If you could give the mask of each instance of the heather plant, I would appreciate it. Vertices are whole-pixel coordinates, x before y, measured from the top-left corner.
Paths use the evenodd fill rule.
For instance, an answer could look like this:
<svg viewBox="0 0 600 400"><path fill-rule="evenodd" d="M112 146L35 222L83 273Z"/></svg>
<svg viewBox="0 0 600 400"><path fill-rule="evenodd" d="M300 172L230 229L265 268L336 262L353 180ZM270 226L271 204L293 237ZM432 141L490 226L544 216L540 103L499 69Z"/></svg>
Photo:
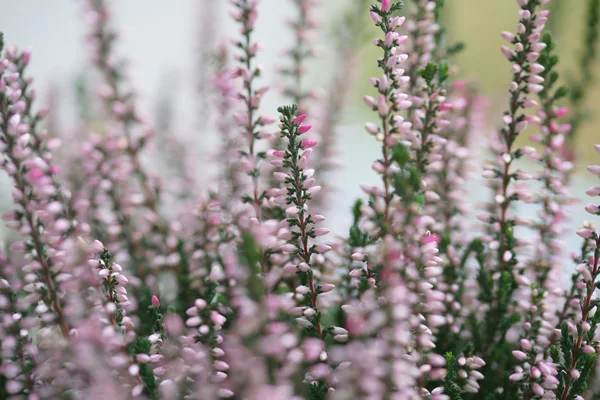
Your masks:
<svg viewBox="0 0 600 400"><path fill-rule="evenodd" d="M170 96L160 96L156 132L139 110L125 60L116 54L117 35L108 0L87 0L84 11L90 59L96 73L77 110L79 146L67 142L61 151L58 123L37 106L33 80L28 74L31 54L0 42L0 164L12 183L12 210L3 215L6 226L15 231L0 248L0 398L5 399L367 399L428 400L593 399L600 395L598 388L600 233L591 219L572 232L568 227L571 207L581 207L594 218L600 216L600 185L594 184L584 193L593 200L583 207L570 181L578 164L568 146L580 123L585 85L559 75L558 43L546 30L550 0L518 0L514 32L501 32L507 75L507 104L494 132L486 133L486 103L476 82L463 78L455 56L465 45L450 42L452 28L443 21L445 1L356 0L335 22L335 68L322 97L307 73L317 55L315 36L322 21L317 0L290 0L293 14L286 23L293 37L277 65L259 66L256 26L268 23L260 16L259 0L231 0L232 35L215 47L214 3L206 2L199 82L201 131L218 133L216 149L204 149L217 168L209 179L193 172L193 151L172 132ZM361 67L377 71L363 100L370 117L363 127L379 151L371 166L376 184L360 184L363 194L353 203L349 231L332 234L329 213L340 212L335 196L341 182L332 182L346 99L353 94L348 81ZM589 0L585 64L596 58L598 1ZM289 104L267 111L262 100L270 93L264 70L276 71L282 95ZM375 60L359 57L368 35L379 54ZM479 206L470 201L473 189L492 200ZM162 158L157 162L147 144L157 141ZM569 250L564 238L578 236L580 247ZM600 164L586 167L592 178L600 179ZM583 80L591 80L591 69L584 70ZM355 185L349 175L342 184Z"/></svg>

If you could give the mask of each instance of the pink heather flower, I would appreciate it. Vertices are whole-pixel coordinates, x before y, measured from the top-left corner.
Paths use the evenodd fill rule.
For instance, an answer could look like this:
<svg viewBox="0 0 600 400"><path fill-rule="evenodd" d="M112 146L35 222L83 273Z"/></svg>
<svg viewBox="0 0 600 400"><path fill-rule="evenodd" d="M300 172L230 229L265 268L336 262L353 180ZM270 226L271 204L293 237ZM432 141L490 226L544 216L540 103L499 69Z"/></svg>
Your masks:
<svg viewBox="0 0 600 400"><path fill-rule="evenodd" d="M588 171L595 175L600 176L600 165L592 165L587 167Z"/></svg>
<svg viewBox="0 0 600 400"><path fill-rule="evenodd" d="M585 206L585 210L589 213L595 215L600 213L600 207L597 205L593 204L589 204Z"/></svg>
<svg viewBox="0 0 600 400"><path fill-rule="evenodd" d="M600 196L600 186L592 186L594 187L590 187L586 192L587 195L590 196L594 197L596 196Z"/></svg>
<svg viewBox="0 0 600 400"><path fill-rule="evenodd" d="M522 373L515 373L511 375L510 374L509 379L514 382L515 382L523 380L525 377L526 376Z"/></svg>
<svg viewBox="0 0 600 400"><path fill-rule="evenodd" d="M322 215L318 214L314 214L316 215L313 215L313 220L315 223L319 223L325 221L326 218Z"/></svg>
<svg viewBox="0 0 600 400"><path fill-rule="evenodd" d="M103 251L104 249L104 247L103 243L98 240L95 240L92 244L91 249L93 253L99 253Z"/></svg>
<svg viewBox="0 0 600 400"><path fill-rule="evenodd" d="M569 108L565 106L563 107L561 107L556 110L555 113L556 118L561 118L565 116L565 115L569 113Z"/></svg>
<svg viewBox="0 0 600 400"><path fill-rule="evenodd" d="M302 123L306 118L306 114L302 114L294 119L294 123L298 125L301 125Z"/></svg>
<svg viewBox="0 0 600 400"><path fill-rule="evenodd" d="M441 241L441 237L437 234L427 234L423 236L423 241L422 239L423 244L434 243L440 243Z"/></svg>
<svg viewBox="0 0 600 400"><path fill-rule="evenodd" d="M594 347L590 345L587 345L582 348L582 349L584 353L590 355L595 353L596 351Z"/></svg>
<svg viewBox="0 0 600 400"><path fill-rule="evenodd" d="M529 84L528 86L528 90L532 93L538 93L545 89L543 85L535 84Z"/></svg>
<svg viewBox="0 0 600 400"><path fill-rule="evenodd" d="M160 301L156 295L153 295L151 301L152 301L152 305L155 309L156 308L160 307Z"/></svg>
<svg viewBox="0 0 600 400"><path fill-rule="evenodd" d="M379 115L382 117L386 117L389 113L390 111L388 103L388 101L385 95L381 94L379 97L378 106Z"/></svg>
<svg viewBox="0 0 600 400"><path fill-rule="evenodd" d="M333 249L332 248L331 246L323 244L318 244L316 250L320 253L324 253L328 252Z"/></svg>
<svg viewBox="0 0 600 400"><path fill-rule="evenodd" d="M501 46L501 51L504 57L508 59L508 60L512 60L516 55L515 51L511 49L506 46Z"/></svg>
<svg viewBox="0 0 600 400"><path fill-rule="evenodd" d="M390 0L383 0L382 3L382 10L385 11L389 11L391 7Z"/></svg>
<svg viewBox="0 0 600 400"><path fill-rule="evenodd" d="M142 363L140 364L145 364L150 362L150 357L148 354L140 353L141 354L137 354L136 357L137 362Z"/></svg>
<svg viewBox="0 0 600 400"><path fill-rule="evenodd" d="M317 145L317 141L313 140L304 140L302 143L302 147L305 149L311 148Z"/></svg>
<svg viewBox="0 0 600 400"><path fill-rule="evenodd" d="M374 12L370 12L371 19L372 19L375 24L380 24L382 21L382 19L378 14Z"/></svg>
<svg viewBox="0 0 600 400"><path fill-rule="evenodd" d="M330 234L330 230L326 228L316 228L315 231L315 235L318 236L323 236L328 234L329 232Z"/></svg>
<svg viewBox="0 0 600 400"><path fill-rule="evenodd" d="M321 291L325 293L329 292L335 288L335 285L327 283L321 286Z"/></svg>
<svg viewBox="0 0 600 400"><path fill-rule="evenodd" d="M300 126L298 129L298 133L301 134L307 133L307 132L311 130L312 126L310 125L303 125L305 126Z"/></svg>
<svg viewBox="0 0 600 400"><path fill-rule="evenodd" d="M582 228L577 231L577 235L578 235L583 238L589 238L592 236L593 232L591 229L586 228Z"/></svg>
<svg viewBox="0 0 600 400"><path fill-rule="evenodd" d="M511 43L514 41L515 37L515 35L514 34L510 32L505 31L501 33L501 37L507 41Z"/></svg>
<svg viewBox="0 0 600 400"><path fill-rule="evenodd" d="M211 311L210 317L212 322L217 325L221 326L225 325L225 324L227 320L224 316L215 311Z"/></svg>
<svg viewBox="0 0 600 400"><path fill-rule="evenodd" d="M365 130L366 128L367 132L374 135L380 132L380 130L379 126L373 123L366 123L365 126Z"/></svg>

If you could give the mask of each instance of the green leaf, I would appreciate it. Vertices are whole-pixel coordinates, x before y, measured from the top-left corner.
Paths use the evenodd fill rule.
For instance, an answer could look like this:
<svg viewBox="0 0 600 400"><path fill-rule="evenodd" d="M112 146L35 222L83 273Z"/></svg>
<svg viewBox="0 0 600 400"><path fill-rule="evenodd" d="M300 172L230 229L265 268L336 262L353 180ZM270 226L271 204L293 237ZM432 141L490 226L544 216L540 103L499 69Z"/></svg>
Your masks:
<svg viewBox="0 0 600 400"><path fill-rule="evenodd" d="M398 163L401 167L405 165L410 159L410 153L409 149L405 146L401 144L397 144L393 149L392 159Z"/></svg>
<svg viewBox="0 0 600 400"><path fill-rule="evenodd" d="M419 70L419 75L428 83L426 84L431 84L432 81L435 77L437 73L438 69L437 65L436 65L432 63L428 63L425 67Z"/></svg>
<svg viewBox="0 0 600 400"><path fill-rule="evenodd" d="M309 387L308 399L311 400L324 400L326 399L327 387L324 385L310 384Z"/></svg>
<svg viewBox="0 0 600 400"><path fill-rule="evenodd" d="M414 191L416 192L420 190L421 184L421 175L417 168L413 166L410 170L410 182Z"/></svg>
<svg viewBox="0 0 600 400"><path fill-rule="evenodd" d="M352 208L353 216L353 225L358 225L358 223L362 214L361 208L363 204L363 200L361 199L357 199L354 204Z"/></svg>
<svg viewBox="0 0 600 400"><path fill-rule="evenodd" d="M569 93L569 89L566 87L563 86L559 88L554 95L554 99L559 99L568 95Z"/></svg>
<svg viewBox="0 0 600 400"><path fill-rule="evenodd" d="M256 244L253 236L250 233L246 232L242 235L242 242L240 245L240 257L243 263L247 265L250 271L248 286L250 290L250 294L253 299L260 299L264 294L264 287L260 275L261 273L259 265L260 259L260 250Z"/></svg>
<svg viewBox="0 0 600 400"><path fill-rule="evenodd" d="M445 394L450 397L451 400L462 400L461 392L460 388L456 382L456 380L458 377L458 368L459 370L458 362L452 352L447 352L445 355L447 371L448 371L443 384Z"/></svg>
<svg viewBox="0 0 600 400"><path fill-rule="evenodd" d="M559 349L556 345L552 345L550 349L550 354L553 361L553 362L558 363L560 362L560 353Z"/></svg>
<svg viewBox="0 0 600 400"><path fill-rule="evenodd" d="M438 76L438 82L440 85L444 83L448 78L450 74L449 71L449 66L448 62L444 61L443 61L439 63Z"/></svg>
<svg viewBox="0 0 600 400"><path fill-rule="evenodd" d="M448 56L453 56L458 54L463 51L466 47L466 46L465 42L460 41L448 47L447 54L448 52Z"/></svg>

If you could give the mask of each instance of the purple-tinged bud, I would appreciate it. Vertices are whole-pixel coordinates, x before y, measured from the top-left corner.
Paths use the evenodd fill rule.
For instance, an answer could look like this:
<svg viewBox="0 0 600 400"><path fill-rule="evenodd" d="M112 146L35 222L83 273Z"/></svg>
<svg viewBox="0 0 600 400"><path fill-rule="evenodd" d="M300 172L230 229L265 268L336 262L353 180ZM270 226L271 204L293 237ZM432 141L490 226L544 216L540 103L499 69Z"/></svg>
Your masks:
<svg viewBox="0 0 600 400"><path fill-rule="evenodd" d="M374 123L366 123L365 126L366 131L371 134L374 135L379 133L380 131L380 130L379 126Z"/></svg>
<svg viewBox="0 0 600 400"><path fill-rule="evenodd" d="M302 148L307 149L311 148L317 145L317 141L313 140L304 140L302 143Z"/></svg>
<svg viewBox="0 0 600 400"><path fill-rule="evenodd" d="M332 291L335 287L335 285L327 283L321 286L321 292L326 293Z"/></svg>
<svg viewBox="0 0 600 400"><path fill-rule="evenodd" d="M296 246L292 244L285 244L281 246L280 245L280 250L285 253L290 254L295 252L296 250Z"/></svg>
<svg viewBox="0 0 600 400"><path fill-rule="evenodd" d="M211 311L211 313L210 317L212 322L216 325L222 326L226 323L227 319L222 315L215 311Z"/></svg>
<svg viewBox="0 0 600 400"><path fill-rule="evenodd" d="M501 51L504 57L509 60L512 60L516 55L515 51L506 46L501 46Z"/></svg>
<svg viewBox="0 0 600 400"><path fill-rule="evenodd" d="M587 167L588 171L595 175L600 176L600 165L592 165Z"/></svg>
<svg viewBox="0 0 600 400"><path fill-rule="evenodd" d="M512 43L514 41L515 37L516 36L512 33L507 31L505 31L501 33L501 37L505 40Z"/></svg>
<svg viewBox="0 0 600 400"><path fill-rule="evenodd" d="M306 114L302 114L294 119L294 123L298 125L301 125L304 120L305 120L306 116Z"/></svg>
<svg viewBox="0 0 600 400"><path fill-rule="evenodd" d="M585 281L589 281L588 282L592 280L592 275L590 270L587 264L582 263L577 265L576 270L578 272L581 274Z"/></svg>
<svg viewBox="0 0 600 400"><path fill-rule="evenodd" d="M331 232L330 231L330 230L326 228L316 228L315 231L315 235L318 236L324 236Z"/></svg>
<svg viewBox="0 0 600 400"><path fill-rule="evenodd" d="M312 216L312 218L315 223L319 223L325 221L325 217L324 216L319 214L316 214Z"/></svg>
<svg viewBox="0 0 600 400"><path fill-rule="evenodd" d="M595 353L596 352L593 346L589 345L585 345L582 349L584 353L590 355Z"/></svg>
<svg viewBox="0 0 600 400"><path fill-rule="evenodd" d="M535 84L529 84L528 87L529 92L534 93L539 93L544 90L544 86L543 85Z"/></svg>
<svg viewBox="0 0 600 400"><path fill-rule="evenodd" d="M599 214L600 212L600 207L597 205L591 204L589 204L585 206L585 210L589 213L595 215Z"/></svg>
<svg viewBox="0 0 600 400"><path fill-rule="evenodd" d="M273 175L276 180L280 182L285 182L285 180L289 178L289 175L283 172L274 172Z"/></svg>
<svg viewBox="0 0 600 400"><path fill-rule="evenodd" d="M371 18L375 24L379 25L380 23L381 25L382 20L381 16L374 12L370 12Z"/></svg>
<svg viewBox="0 0 600 400"><path fill-rule="evenodd" d="M541 64L537 63L530 65L530 69L533 74L538 74L544 71L545 69Z"/></svg>
<svg viewBox="0 0 600 400"><path fill-rule="evenodd" d="M316 249L318 253L324 253L328 252L332 249L331 246L323 244L319 244Z"/></svg>
<svg viewBox="0 0 600 400"><path fill-rule="evenodd" d="M310 266L307 263L303 262L298 265L298 269L303 272L306 272L310 270Z"/></svg>
<svg viewBox="0 0 600 400"><path fill-rule="evenodd" d="M523 350L527 351L531 350L532 346L531 342L527 339L526 340L525 338L520 340L520 345Z"/></svg>
<svg viewBox="0 0 600 400"><path fill-rule="evenodd" d="M386 96L382 94L379 96L378 107L378 111L380 116L382 117L386 117L389 113L390 111Z"/></svg>
<svg viewBox="0 0 600 400"><path fill-rule="evenodd" d="M515 373L511 375L510 375L509 379L514 382L520 381L524 379L524 377L525 377L523 373Z"/></svg>
<svg viewBox="0 0 600 400"><path fill-rule="evenodd" d="M517 133L521 133L522 132L526 129L528 125L528 121L526 120L519 122L515 125L515 130Z"/></svg>
<svg viewBox="0 0 600 400"><path fill-rule="evenodd" d="M91 246L91 249L93 253L99 253L103 251L104 250L104 246L103 243L98 240L94 240L94 241Z"/></svg>
<svg viewBox="0 0 600 400"><path fill-rule="evenodd" d="M364 96L363 99L366 105L367 105L372 108L375 108L377 105L377 103L375 99L371 96Z"/></svg>
<svg viewBox="0 0 600 400"><path fill-rule="evenodd" d="M149 363L150 361L150 357L148 354L142 353L141 354L137 354L136 357L137 362L144 364Z"/></svg>
<svg viewBox="0 0 600 400"><path fill-rule="evenodd" d="M343 343L347 342L348 340L348 335L346 334L341 334L339 335L334 335L333 339L338 342Z"/></svg>
<svg viewBox="0 0 600 400"><path fill-rule="evenodd" d="M591 237L592 236L594 232L590 229L586 228L581 228L583 229L580 229L576 232L578 236L579 236L586 239Z"/></svg>
<svg viewBox="0 0 600 400"><path fill-rule="evenodd" d="M305 126L300 126L298 129L298 133L301 134L307 133L307 132L311 130L312 126L310 125L303 125Z"/></svg>

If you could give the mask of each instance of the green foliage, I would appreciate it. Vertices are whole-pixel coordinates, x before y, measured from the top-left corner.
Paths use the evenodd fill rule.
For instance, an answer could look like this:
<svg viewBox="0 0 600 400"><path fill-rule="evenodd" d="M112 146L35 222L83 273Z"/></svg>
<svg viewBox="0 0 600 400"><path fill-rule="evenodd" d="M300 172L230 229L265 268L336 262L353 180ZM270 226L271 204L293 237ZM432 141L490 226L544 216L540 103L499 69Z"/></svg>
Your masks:
<svg viewBox="0 0 600 400"><path fill-rule="evenodd" d="M419 72L419 76L420 76L425 80L429 87L436 75L438 70L438 66L436 64L432 63L428 63L425 67L420 69Z"/></svg>
<svg viewBox="0 0 600 400"><path fill-rule="evenodd" d="M441 85L448 79L450 75L449 70L449 65L447 61L443 61L439 63L438 70L438 84Z"/></svg>
<svg viewBox="0 0 600 400"><path fill-rule="evenodd" d="M152 364L150 363L139 363L139 375L143 382L147 395L152 399L157 399L158 397L157 384L154 376ZM129 352L134 360L137 354L150 354L152 343L146 338L138 338L134 343L129 345Z"/></svg>
<svg viewBox="0 0 600 400"><path fill-rule="evenodd" d="M261 257L260 250L256 243L253 235L245 231L242 235L242 241L240 245L240 256L241 262L249 267L250 272L248 282L249 293L252 299L257 300L261 298L264 294L264 288L262 280L260 276L261 273L259 265Z"/></svg>
<svg viewBox="0 0 600 400"><path fill-rule="evenodd" d="M458 362L452 352L448 352L445 354L447 373L443 383L444 393L449 396L451 400L462 400L461 392L460 388L456 382L458 378L458 373L459 367Z"/></svg>
<svg viewBox="0 0 600 400"><path fill-rule="evenodd" d="M355 202L352 208L353 220L353 225L358 225L361 215L362 215L361 208L363 204L363 200L359 198Z"/></svg>
<svg viewBox="0 0 600 400"><path fill-rule="evenodd" d="M326 398L327 390L328 390L326 385L322 384L309 384L308 400L325 400Z"/></svg>
<svg viewBox="0 0 600 400"><path fill-rule="evenodd" d="M406 164L410 159L410 150L405 146L401 144L397 144L393 149L392 158L392 160L397 162L398 163L400 167L404 167Z"/></svg>
<svg viewBox="0 0 600 400"><path fill-rule="evenodd" d="M159 308L156 308L152 305L148 307L148 311L151 317L152 325L153 332L158 333L163 341L166 340L167 335L166 330L163 319L163 316Z"/></svg>
<svg viewBox="0 0 600 400"><path fill-rule="evenodd" d="M396 194L406 202L412 202L420 190L421 184L421 175L416 167L413 166L394 174L392 183L395 189Z"/></svg>
<svg viewBox="0 0 600 400"><path fill-rule="evenodd" d="M2 52L4 44L4 36L3 32L0 32L0 53Z"/></svg>
<svg viewBox="0 0 600 400"><path fill-rule="evenodd" d="M457 55L466 49L466 44L465 42L459 41L452 45L448 46L447 51L448 57Z"/></svg>
<svg viewBox="0 0 600 400"><path fill-rule="evenodd" d="M370 236L367 232L361 230L359 226L360 218L362 214L361 209L363 203L363 199L357 199L354 204L352 208L353 218L353 223L349 231L348 245L353 248L360 247L364 247L370 244L374 243L375 239Z"/></svg>

